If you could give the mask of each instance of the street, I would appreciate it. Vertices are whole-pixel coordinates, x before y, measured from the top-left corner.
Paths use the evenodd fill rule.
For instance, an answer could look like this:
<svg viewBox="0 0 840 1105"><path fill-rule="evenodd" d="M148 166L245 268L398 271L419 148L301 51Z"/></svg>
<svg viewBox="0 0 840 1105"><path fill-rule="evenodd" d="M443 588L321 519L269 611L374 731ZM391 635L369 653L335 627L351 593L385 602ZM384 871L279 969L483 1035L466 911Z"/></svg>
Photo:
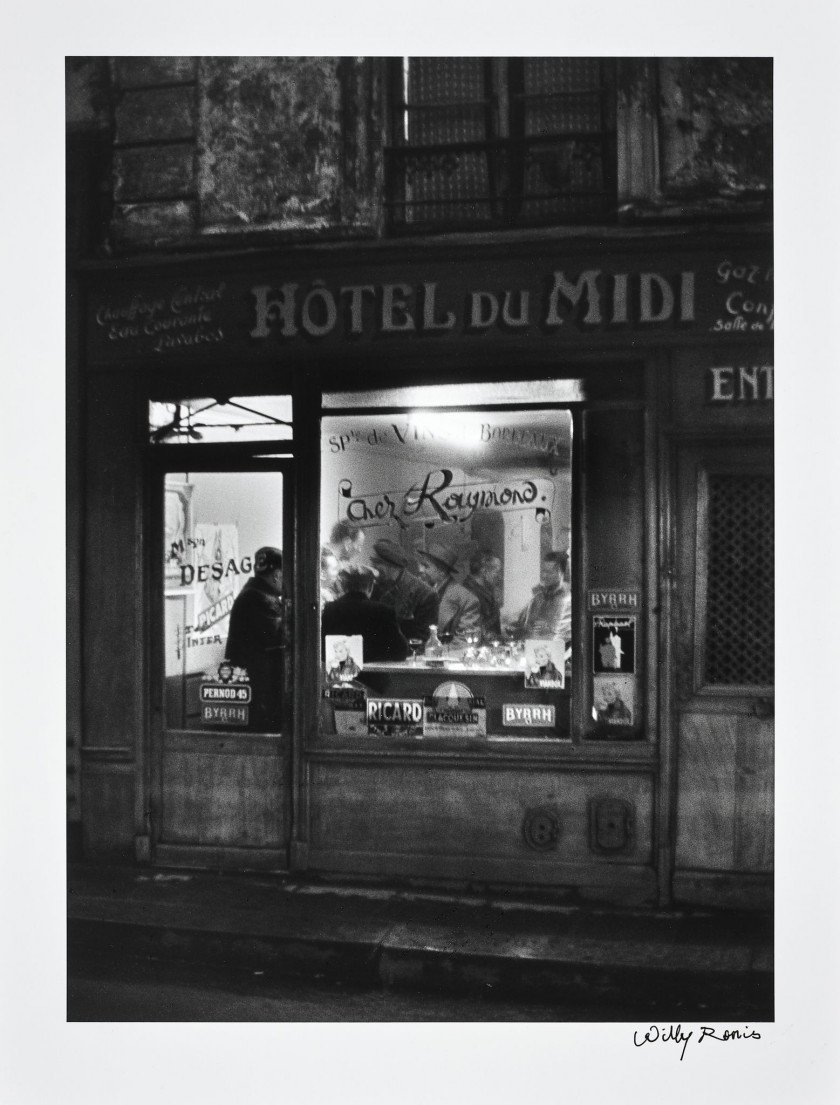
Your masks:
<svg viewBox="0 0 840 1105"><path fill-rule="evenodd" d="M622 1007L566 1005L412 991L359 988L325 980L305 980L261 974L250 970L155 960L76 958L68 966L68 1021L269 1022L602 1022L635 1020L633 1013Z"/></svg>

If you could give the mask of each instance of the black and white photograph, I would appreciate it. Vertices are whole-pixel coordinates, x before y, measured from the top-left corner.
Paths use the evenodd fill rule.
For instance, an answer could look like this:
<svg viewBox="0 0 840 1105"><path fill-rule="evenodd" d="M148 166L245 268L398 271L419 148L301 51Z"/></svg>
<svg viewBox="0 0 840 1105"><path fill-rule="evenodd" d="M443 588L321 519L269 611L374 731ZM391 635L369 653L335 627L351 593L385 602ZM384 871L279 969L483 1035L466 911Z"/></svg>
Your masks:
<svg viewBox="0 0 840 1105"><path fill-rule="evenodd" d="M103 942L135 957L140 917L149 956L179 930L179 959L204 964L212 944L225 970L265 971L277 988L289 972L335 986L353 981L394 1000L339 1019L403 1019L402 998L415 995L417 1020L437 1019L452 999L474 1020L553 1014L589 1020L715 1018L773 1021L774 617L772 59L767 57L445 56L71 56L66 63L69 228L68 395L79 417L69 433L70 559L78 580L69 637L79 681L70 687L70 964L80 964ZM482 704L479 723L420 725L420 706L445 679ZM166 1017L162 1008L97 1003L83 974L69 985L70 1018ZM201 703L223 658L249 673L250 709ZM587 613L588 594L638 595L633 614ZM339 702L324 692L349 683L367 700L367 733ZM506 733L502 707L530 708L531 727ZM108 602L131 564L131 602ZM115 877L107 917L95 906ZM201 897L202 925L188 920Z"/></svg>
<svg viewBox="0 0 840 1105"><path fill-rule="evenodd" d="M64 53L59 207L66 240L55 381L62 389L61 500L50 529L64 592L66 765L49 729L40 753L67 775L61 843L62 1031L232 1029L246 1056L260 1038L283 1070L310 1033L352 1029L390 1071L390 1101L424 1100L386 1033L475 1032L493 1065L507 1048L520 1073L507 1101L575 1052L586 1100L603 1099L614 1057L638 1088L652 1069L730 1071L767 1089L789 1013L786 908L812 903L817 888L789 894L778 870L807 864L790 846L791 742L821 773L810 730L784 724L779 619L810 572L783 570L779 541L819 542L779 510L792 471L777 439L776 408L800 363L786 344L777 390L775 290L782 219L774 207L785 64L764 38L663 36L631 54L606 27L565 56L559 12L548 34L463 54L463 34L433 49L423 33L401 35L403 54L348 37L348 51L317 54L318 34L287 55ZM325 1033L285 1099L360 1101L362 1051L344 1066ZM472 1087L466 1042L442 1101L497 1100L487 1067ZM254 1069L242 1099L269 1101ZM344 1070L343 1085L318 1097L316 1082ZM212 1093L238 1092L226 1071ZM445 1077L430 1056L419 1077Z"/></svg>

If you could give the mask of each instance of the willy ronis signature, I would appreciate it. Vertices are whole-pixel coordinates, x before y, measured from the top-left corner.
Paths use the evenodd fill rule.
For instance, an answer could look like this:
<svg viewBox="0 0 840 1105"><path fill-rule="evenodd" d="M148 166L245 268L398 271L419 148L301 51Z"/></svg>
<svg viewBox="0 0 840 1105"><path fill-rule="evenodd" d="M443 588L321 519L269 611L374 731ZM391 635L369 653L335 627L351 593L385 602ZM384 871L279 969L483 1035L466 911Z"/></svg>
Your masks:
<svg viewBox="0 0 840 1105"><path fill-rule="evenodd" d="M682 1046L680 1061L684 1058L687 1045L695 1035L694 1029L683 1033L681 1024L675 1026L670 1024L667 1029L651 1025L641 1037L639 1031L634 1031L633 1041L635 1047L641 1047L650 1043L673 1043ZM756 1039L761 1039L760 1033L746 1026L743 1030L719 1030L715 1027L700 1026L697 1044L702 1044L706 1039L724 1042L733 1040Z"/></svg>

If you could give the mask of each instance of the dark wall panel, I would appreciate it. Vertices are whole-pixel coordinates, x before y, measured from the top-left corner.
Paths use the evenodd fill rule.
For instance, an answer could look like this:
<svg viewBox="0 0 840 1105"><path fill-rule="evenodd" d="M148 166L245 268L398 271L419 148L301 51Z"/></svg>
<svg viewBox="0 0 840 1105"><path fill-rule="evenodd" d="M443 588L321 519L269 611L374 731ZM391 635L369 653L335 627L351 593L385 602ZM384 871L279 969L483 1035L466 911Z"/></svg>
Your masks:
<svg viewBox="0 0 840 1105"><path fill-rule="evenodd" d="M88 383L85 475L86 495L82 609L83 613L82 638L85 679L83 694L83 743L88 746L131 747L135 742L137 689L141 674L141 641L137 597L141 585L138 517L140 506L137 450L134 443L131 384L122 377L94 377Z"/></svg>

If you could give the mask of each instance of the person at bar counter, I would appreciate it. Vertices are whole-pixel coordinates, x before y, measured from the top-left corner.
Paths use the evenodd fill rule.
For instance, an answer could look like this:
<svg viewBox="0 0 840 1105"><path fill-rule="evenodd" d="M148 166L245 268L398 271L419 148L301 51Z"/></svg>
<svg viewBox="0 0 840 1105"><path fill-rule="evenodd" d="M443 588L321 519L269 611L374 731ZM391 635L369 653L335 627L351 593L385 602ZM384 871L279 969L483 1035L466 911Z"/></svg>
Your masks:
<svg viewBox="0 0 840 1105"><path fill-rule="evenodd" d="M500 605L497 596L496 590L501 576L502 562L500 558L488 550L481 550L472 556L469 566L470 574L465 578L463 586L474 594L479 602L481 621L481 643L489 644L501 639Z"/></svg>
<svg viewBox="0 0 840 1105"><path fill-rule="evenodd" d="M396 542L388 538L382 538L374 543L370 564L378 574L372 596L373 600L382 603L394 609L401 631L406 639L425 642L429 635L429 626L437 624L438 608L438 598L432 588L408 570L408 556Z"/></svg>
<svg viewBox="0 0 840 1105"><path fill-rule="evenodd" d="M540 569L540 582L533 589L533 596L512 624L513 635L520 639L533 638L562 639L569 644L571 637L571 594L566 579L568 564L568 553L552 550L543 556Z"/></svg>
<svg viewBox="0 0 840 1105"><path fill-rule="evenodd" d="M442 641L447 639L454 649L465 649L471 637L479 635L481 630L481 612L478 598L454 579L459 558L456 549L439 544L431 544L427 550L417 550L421 574L437 594L439 605L437 627Z"/></svg>
<svg viewBox="0 0 840 1105"><path fill-rule="evenodd" d="M400 630L394 610L385 604L373 601L371 597L375 581L374 571L366 567L344 569L339 575L339 584L343 593L335 600L324 605L321 622L322 644L326 636L339 635L349 636L362 635L365 662L397 662L405 660L409 651L408 642Z"/></svg>
<svg viewBox="0 0 840 1105"><path fill-rule="evenodd" d="M281 719L284 633L282 597L283 593L282 551L273 547L260 547L254 556L254 574L245 584L235 600L231 611L225 657L234 665L247 671L252 693L249 727L261 731L279 730Z"/></svg>
<svg viewBox="0 0 840 1105"><path fill-rule="evenodd" d="M361 562L361 554L365 539L364 531L358 526L346 520L340 520L333 526L330 536L330 547L337 560L340 571L352 567L358 567Z"/></svg>

